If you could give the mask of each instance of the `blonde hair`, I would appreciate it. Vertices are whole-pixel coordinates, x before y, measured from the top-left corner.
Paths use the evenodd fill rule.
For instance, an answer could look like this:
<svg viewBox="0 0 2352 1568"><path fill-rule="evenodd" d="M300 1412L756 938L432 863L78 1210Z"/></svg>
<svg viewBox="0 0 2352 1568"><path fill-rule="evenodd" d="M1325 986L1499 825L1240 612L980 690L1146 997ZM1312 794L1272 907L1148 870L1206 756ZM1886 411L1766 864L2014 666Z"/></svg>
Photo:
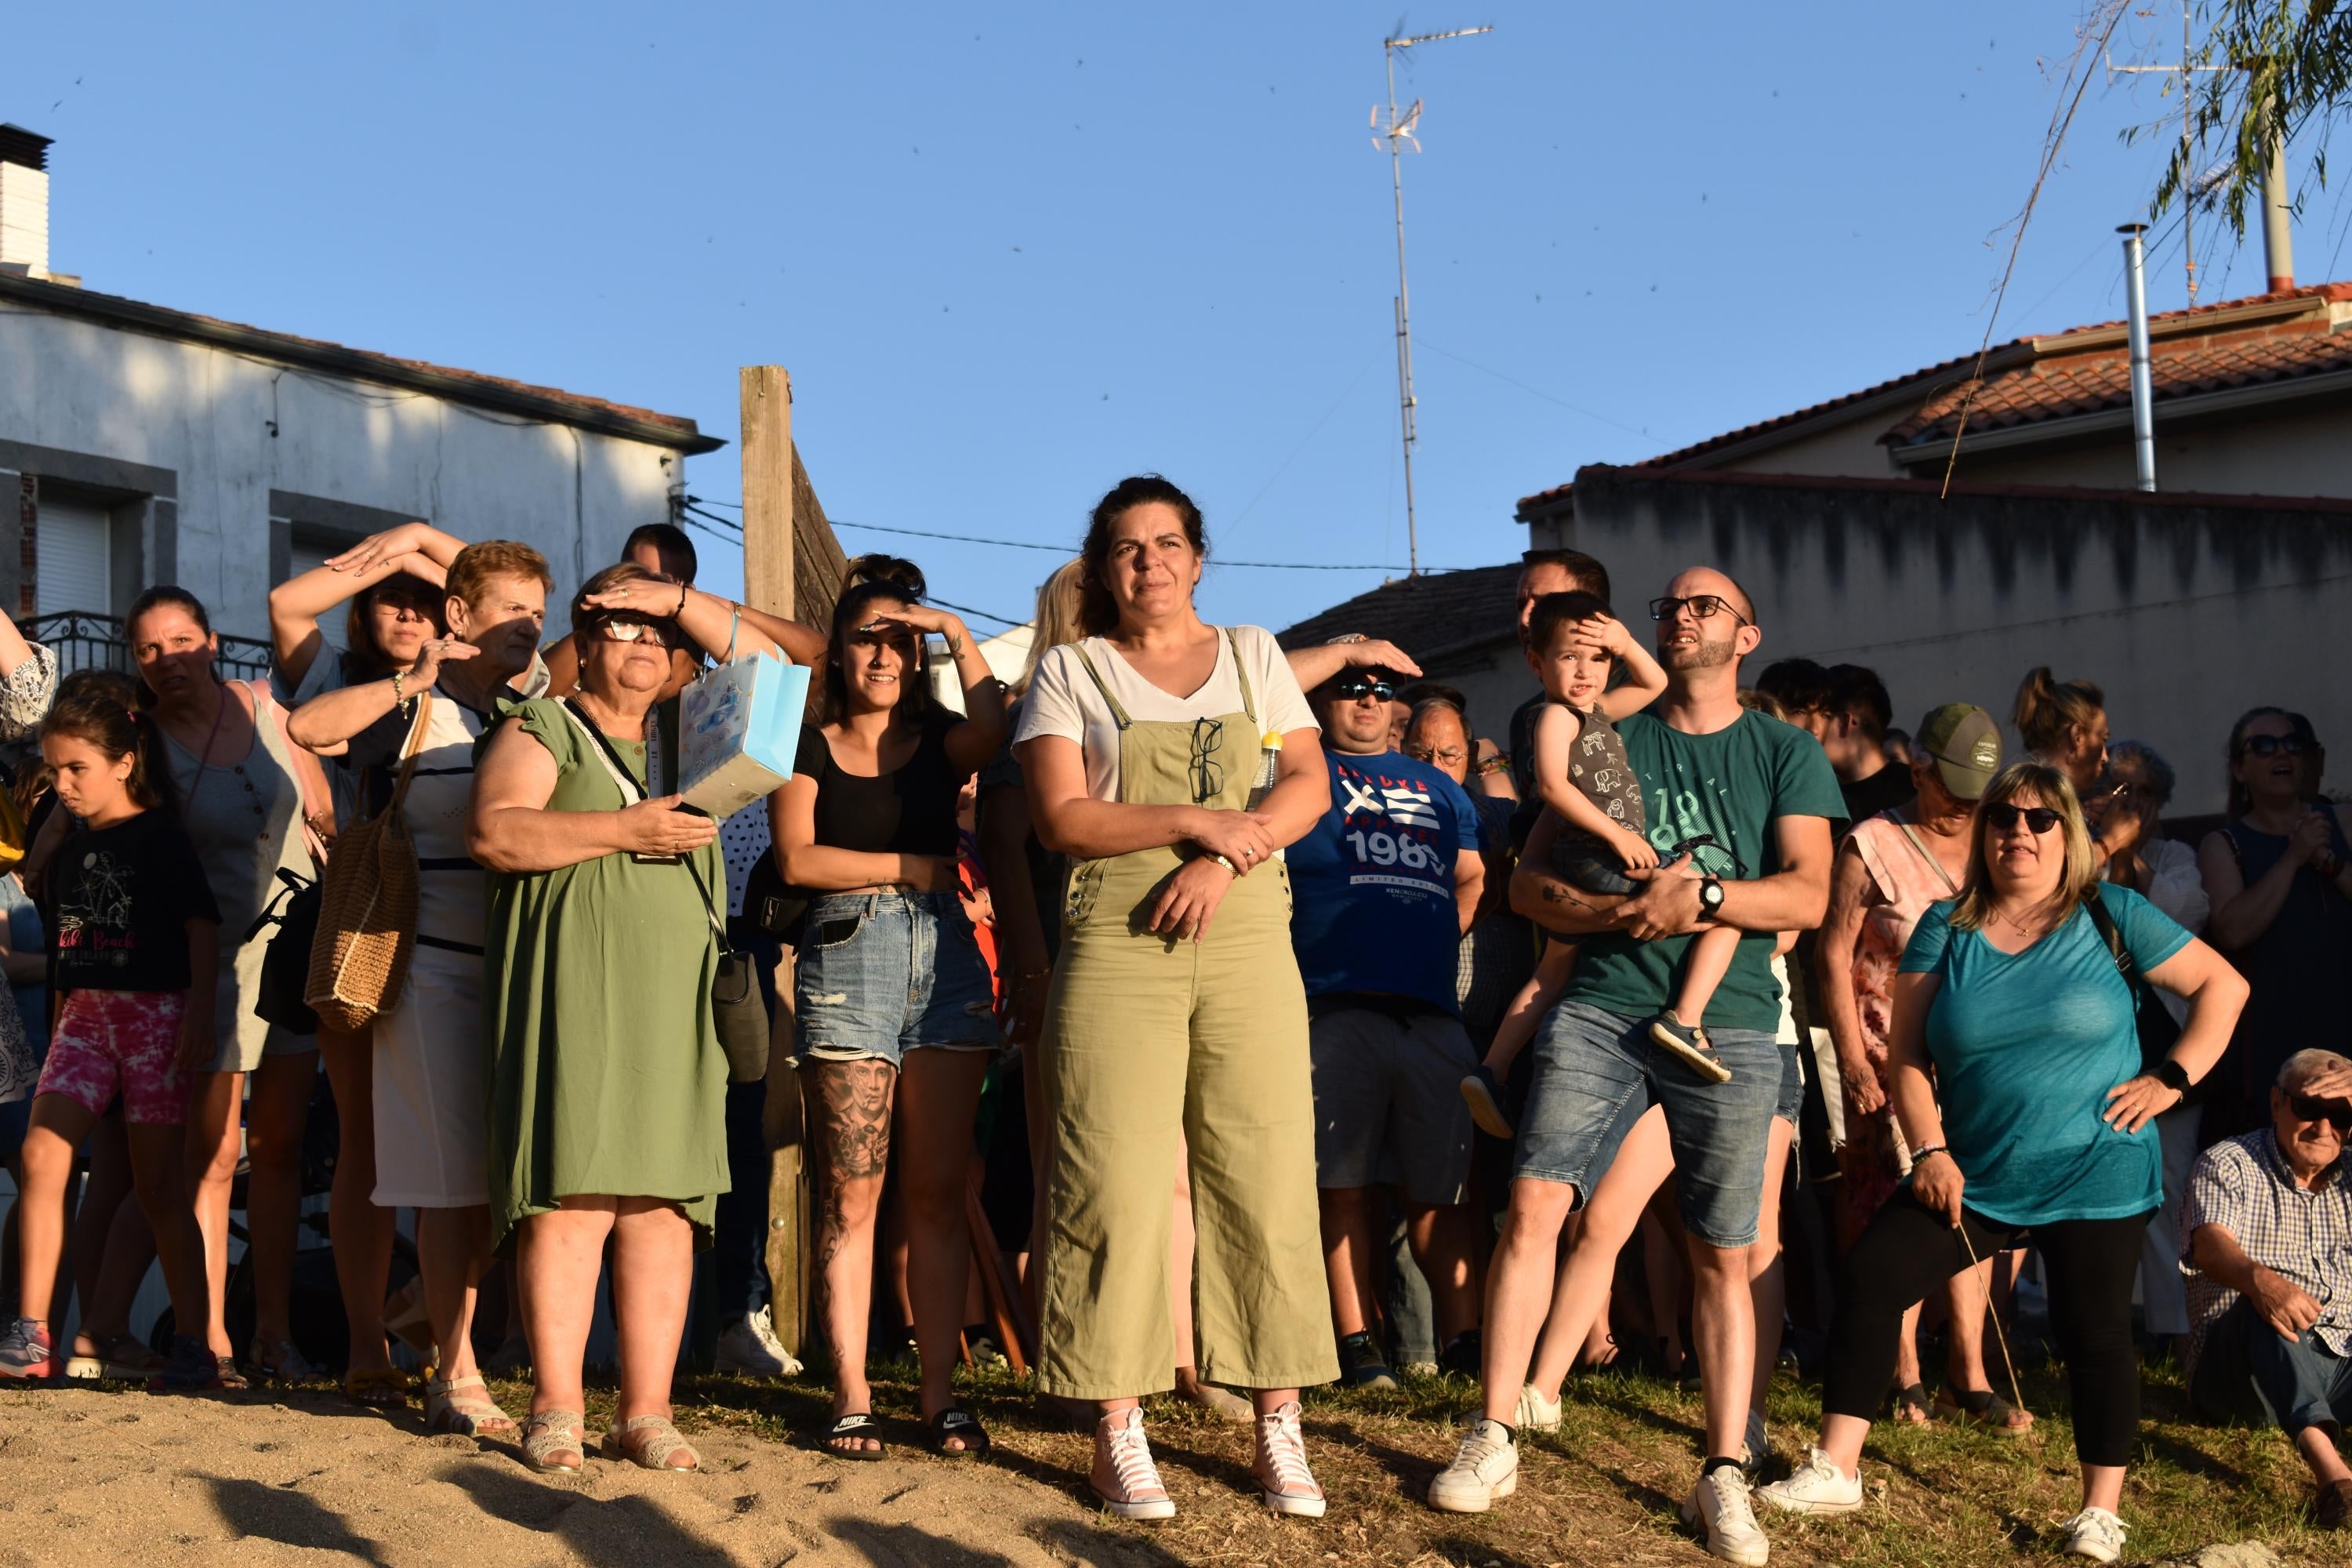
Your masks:
<svg viewBox="0 0 2352 1568"><path fill-rule="evenodd" d="M2011 764L1992 780L1977 804L1965 884L1948 923L1955 930L1980 929L1990 911L1991 893L1989 883L1986 838L1990 829L1989 809L2030 795L2058 814L2065 847L2063 869L2054 902L2066 909L2094 894L2098 870L2080 802L2066 773L2053 765L2030 759Z"/></svg>
<svg viewBox="0 0 2352 1568"><path fill-rule="evenodd" d="M1048 576L1037 590L1031 641L1023 670L1009 690L1014 700L1025 696L1044 655L1054 647L1081 640L1087 635L1082 623L1085 605L1086 567L1082 559L1072 558Z"/></svg>
<svg viewBox="0 0 2352 1568"><path fill-rule="evenodd" d="M2087 730L2105 708L2103 689L2088 681L2056 681L2048 667L2038 667L2028 672L2018 691L2011 718L2028 750L2045 756L2062 755L2069 747L2073 731Z"/></svg>

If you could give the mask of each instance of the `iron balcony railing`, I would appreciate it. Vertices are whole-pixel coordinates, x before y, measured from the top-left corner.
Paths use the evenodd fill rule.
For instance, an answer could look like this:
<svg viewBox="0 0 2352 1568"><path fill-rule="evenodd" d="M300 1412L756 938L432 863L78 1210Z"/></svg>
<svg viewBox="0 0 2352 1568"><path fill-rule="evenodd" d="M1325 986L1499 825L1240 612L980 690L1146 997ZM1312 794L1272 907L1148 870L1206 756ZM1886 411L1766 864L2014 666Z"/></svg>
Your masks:
<svg viewBox="0 0 2352 1568"><path fill-rule="evenodd" d="M104 668L136 674L121 617L83 611L66 611L17 619L17 626L26 639L49 647L58 658L60 675L85 668ZM268 676L271 664L271 645L256 639L223 635L219 637L218 669L225 679L260 679Z"/></svg>

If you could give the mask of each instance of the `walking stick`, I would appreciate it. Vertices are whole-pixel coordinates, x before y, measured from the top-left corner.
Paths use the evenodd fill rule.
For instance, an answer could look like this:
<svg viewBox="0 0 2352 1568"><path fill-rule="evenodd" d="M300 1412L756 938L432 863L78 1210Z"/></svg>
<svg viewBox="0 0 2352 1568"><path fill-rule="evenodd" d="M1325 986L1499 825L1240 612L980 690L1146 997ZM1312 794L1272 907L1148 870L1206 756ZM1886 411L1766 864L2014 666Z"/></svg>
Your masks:
<svg viewBox="0 0 2352 1568"><path fill-rule="evenodd" d="M1992 1306L1989 1292L1986 1315L1990 1319L2004 1363L2012 1385L2012 1398L2016 1408L2030 1415L2022 1397L2021 1389L2002 1327L1999 1312ZM1955 1226L1961 1237L1973 1270L1982 1267L1963 1223Z"/></svg>
<svg viewBox="0 0 2352 1568"><path fill-rule="evenodd" d="M1035 1330L1028 1321L1018 1284L1012 1279L983 1209L977 1180L968 1183L965 1196L974 1266L1012 1369L1016 1373L1025 1373L1035 1352Z"/></svg>

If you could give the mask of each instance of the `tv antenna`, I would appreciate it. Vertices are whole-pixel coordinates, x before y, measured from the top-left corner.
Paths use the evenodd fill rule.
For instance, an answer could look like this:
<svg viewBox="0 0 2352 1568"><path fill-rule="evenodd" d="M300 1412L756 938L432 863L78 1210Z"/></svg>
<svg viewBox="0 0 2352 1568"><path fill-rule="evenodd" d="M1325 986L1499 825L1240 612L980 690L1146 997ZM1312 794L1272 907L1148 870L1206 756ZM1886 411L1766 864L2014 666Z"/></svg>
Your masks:
<svg viewBox="0 0 2352 1568"><path fill-rule="evenodd" d="M2192 233L2193 212L2198 199L2214 185L2230 163L2200 174L2195 172L2192 135L2195 75L2221 71L2222 67L2195 65L2191 28L2191 0L2182 0L2182 58L2180 66L2115 66L2110 55L2105 61L2107 78L2111 85L2116 77L2144 74L2179 77L2182 102L2180 139L2183 176L2181 219L2188 306L2193 309L2198 301L2199 283Z"/></svg>
<svg viewBox="0 0 2352 1568"><path fill-rule="evenodd" d="M1403 143L1421 152L1416 132L1423 105L1418 98L1400 115L1395 96L1395 61L1398 51L1423 44L1493 32L1491 25L1405 37L1383 39L1388 99L1385 130L1378 104L1372 108L1370 123L1376 149L1385 142L1391 158L1400 285L1394 302L1398 347L1398 370L1403 475L1408 529L1409 574L1419 574L1412 458L1417 437L1412 370L1404 224L1402 193L1401 153Z"/></svg>

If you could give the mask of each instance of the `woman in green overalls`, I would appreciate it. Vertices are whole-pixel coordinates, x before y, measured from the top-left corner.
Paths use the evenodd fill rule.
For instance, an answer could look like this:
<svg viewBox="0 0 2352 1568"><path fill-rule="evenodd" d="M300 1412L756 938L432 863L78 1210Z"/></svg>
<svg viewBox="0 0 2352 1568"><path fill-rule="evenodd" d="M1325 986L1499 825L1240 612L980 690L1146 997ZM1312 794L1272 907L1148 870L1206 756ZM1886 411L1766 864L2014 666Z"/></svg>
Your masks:
<svg viewBox="0 0 2352 1568"><path fill-rule="evenodd" d="M1039 839L1074 862L1045 1026L1055 1039L1048 1091L1055 1146L1041 1303L1040 1389L1101 1405L1091 1481L1111 1512L1135 1520L1173 1515L1142 1431L1139 1397L1171 1386L1169 1260L1170 1185L1181 1138L1188 1149L1197 1227L1197 1326L1201 1378L1255 1394L1257 1483L1275 1511L1319 1517L1325 1508L1300 1436L1298 1388L1337 1376L1317 1220L1307 1010L1289 937L1289 888L1277 851L1304 835L1329 806L1317 724L1273 637L1261 628L1205 626L1192 603L1206 553L1200 512L1176 486L1146 476L1123 481L1096 509L1084 547L1086 639L1048 652L1040 664L1015 737Z"/></svg>

